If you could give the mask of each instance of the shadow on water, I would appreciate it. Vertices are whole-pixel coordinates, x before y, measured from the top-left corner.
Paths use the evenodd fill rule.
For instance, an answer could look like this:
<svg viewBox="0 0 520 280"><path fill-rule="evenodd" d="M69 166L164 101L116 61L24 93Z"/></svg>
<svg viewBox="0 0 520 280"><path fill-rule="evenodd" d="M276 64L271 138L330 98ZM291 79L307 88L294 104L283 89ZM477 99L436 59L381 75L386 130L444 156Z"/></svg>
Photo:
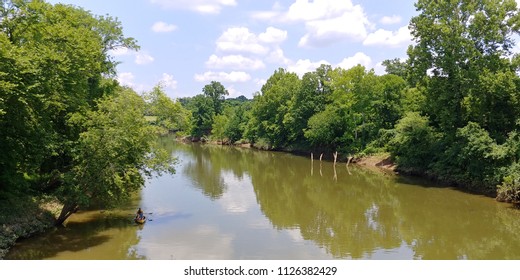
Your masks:
<svg viewBox="0 0 520 280"><path fill-rule="evenodd" d="M142 259L131 247L135 245L139 242L138 230L142 229L142 225L138 225L133 222L133 218L127 214L118 213L118 214L95 211L95 212L76 214L82 216L77 220L71 219L65 226L57 227L50 232L20 242L12 248L5 259L21 260L54 259L52 258L64 259L69 259L65 256L60 258L60 255L69 252L76 253L84 251L85 254L80 255L79 259ZM96 247L105 248L98 251L91 249ZM119 242L112 242L115 238Z"/></svg>

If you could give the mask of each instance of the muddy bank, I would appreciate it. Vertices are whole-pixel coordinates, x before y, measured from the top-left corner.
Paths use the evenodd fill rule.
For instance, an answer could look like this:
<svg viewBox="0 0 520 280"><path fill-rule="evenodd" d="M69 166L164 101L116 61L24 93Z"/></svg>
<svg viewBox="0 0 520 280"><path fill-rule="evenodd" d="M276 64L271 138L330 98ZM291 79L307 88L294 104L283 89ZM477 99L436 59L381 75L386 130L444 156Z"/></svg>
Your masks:
<svg viewBox="0 0 520 280"><path fill-rule="evenodd" d="M398 174L397 166L391 159L389 155L370 155L366 156L352 159L351 163L373 170L389 174Z"/></svg>
<svg viewBox="0 0 520 280"><path fill-rule="evenodd" d="M30 198L26 200L8 201L2 201L2 205L0 211L0 260L3 259L11 247L15 244L17 240L30 237L43 232L53 227L57 216L62 207L55 199L49 198Z"/></svg>

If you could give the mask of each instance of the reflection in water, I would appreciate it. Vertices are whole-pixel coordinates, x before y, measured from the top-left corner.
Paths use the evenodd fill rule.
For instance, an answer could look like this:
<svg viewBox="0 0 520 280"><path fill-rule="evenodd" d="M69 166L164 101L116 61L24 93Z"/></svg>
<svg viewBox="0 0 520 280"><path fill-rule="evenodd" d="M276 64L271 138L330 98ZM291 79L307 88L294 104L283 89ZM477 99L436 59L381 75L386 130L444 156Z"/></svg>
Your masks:
<svg viewBox="0 0 520 280"><path fill-rule="evenodd" d="M261 212L267 217L274 228L288 232L293 240L301 239L311 241L336 258L461 259L518 259L520 246L517 237L520 226L518 222L519 213L506 205L495 203L492 199L466 194L447 188L420 186L404 182L400 178L374 173L370 171L347 165L345 169L339 169L331 162L319 162L320 176L314 178L314 165L312 160L309 174L308 159L280 153L243 150L226 147L204 146L192 146L194 154L206 153L206 164L212 167L212 180L200 185L206 194L213 190L211 182L219 182L218 187L220 198L219 202L235 212L244 212L252 198L247 196L247 187L239 191L229 189L229 185L239 185L250 179ZM226 178L229 172L235 174L240 180L231 181ZM508 220L511 227L504 227L504 219ZM189 171L189 175L202 173ZM296 230L300 236L294 239ZM237 196L234 200L226 196Z"/></svg>
<svg viewBox="0 0 520 280"><path fill-rule="evenodd" d="M93 259L142 259L132 247L140 241L137 232L142 229L142 225L137 225L133 223L133 217L127 214L119 213L101 213L98 211L90 211L73 215L64 227L57 228L44 236L30 239L17 245L10 253L7 257L7 259L82 259L86 260Z"/></svg>
<svg viewBox="0 0 520 280"><path fill-rule="evenodd" d="M51 233L36 242L23 242L7 257L27 259L60 258L79 259L89 258L110 259L325 259L335 258L354 259L520 259L520 212L489 198L467 194L447 188L432 186L409 179L378 174L352 165L341 168L330 162L319 162L287 154L219 146L175 143L171 138L166 137L160 142L180 159L176 174L151 179L141 194L139 205L149 213L150 220L141 229L126 221L126 217L115 215L108 217L99 213ZM319 164L319 174L314 174L315 164ZM135 209L136 202L128 209ZM38 243L32 247L26 244Z"/></svg>

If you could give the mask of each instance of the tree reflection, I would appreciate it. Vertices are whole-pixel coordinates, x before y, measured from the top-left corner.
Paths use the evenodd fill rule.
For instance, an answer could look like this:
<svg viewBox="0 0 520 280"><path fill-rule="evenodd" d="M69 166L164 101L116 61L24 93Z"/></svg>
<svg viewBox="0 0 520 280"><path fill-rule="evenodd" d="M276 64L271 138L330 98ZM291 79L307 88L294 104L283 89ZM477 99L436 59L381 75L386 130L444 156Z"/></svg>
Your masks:
<svg viewBox="0 0 520 280"><path fill-rule="evenodd" d="M314 242L336 258L376 258L380 252L390 252L392 258L410 258L399 253L405 247L417 259L519 259L520 212L500 205L489 199L463 193L447 188L433 187L420 183L377 173L354 166L336 169L332 162L319 162L283 153L259 151L209 145L185 145L179 148L192 156L184 165L183 172L195 182L194 186L211 199L220 199L227 189L223 175L231 173L238 178L250 178L261 211L269 220L276 230L298 230L303 239ZM319 168L319 176L314 175L314 168Z"/></svg>
<svg viewBox="0 0 520 280"><path fill-rule="evenodd" d="M65 227L60 227L51 232L24 241L16 245L7 255L5 259L33 260L59 258L57 259L68 259L69 252L74 253L74 259L80 259L99 260L108 259L112 260L125 259L142 259L143 257L138 255L137 251L132 249L141 240L137 234L137 225L133 224L132 217L126 214L109 214L96 212L85 220L69 221ZM105 249L95 250L96 247ZM84 214L75 214L79 216Z"/></svg>

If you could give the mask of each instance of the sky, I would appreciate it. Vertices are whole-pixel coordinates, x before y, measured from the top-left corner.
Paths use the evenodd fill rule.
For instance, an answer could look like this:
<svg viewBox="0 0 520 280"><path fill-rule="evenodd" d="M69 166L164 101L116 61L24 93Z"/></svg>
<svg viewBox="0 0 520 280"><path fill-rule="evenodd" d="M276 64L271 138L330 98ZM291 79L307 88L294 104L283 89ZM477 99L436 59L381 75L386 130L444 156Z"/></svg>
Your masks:
<svg viewBox="0 0 520 280"><path fill-rule="evenodd" d="M150 90L160 83L167 94L173 99L201 94L203 87L213 81L221 82L229 92L229 97L245 96L250 99L279 67L300 75L315 70L321 63L347 69L359 64L380 74L384 74L383 60L397 58L406 59L406 48L413 42L408 27L409 20L416 14L413 0L261 0L54 0L49 0L51 4L62 3L81 7L95 15L110 15L121 22L125 36L135 38L140 46L139 52L126 49L113 50L111 54L119 63L117 78L120 83L134 88L139 93Z"/></svg>

